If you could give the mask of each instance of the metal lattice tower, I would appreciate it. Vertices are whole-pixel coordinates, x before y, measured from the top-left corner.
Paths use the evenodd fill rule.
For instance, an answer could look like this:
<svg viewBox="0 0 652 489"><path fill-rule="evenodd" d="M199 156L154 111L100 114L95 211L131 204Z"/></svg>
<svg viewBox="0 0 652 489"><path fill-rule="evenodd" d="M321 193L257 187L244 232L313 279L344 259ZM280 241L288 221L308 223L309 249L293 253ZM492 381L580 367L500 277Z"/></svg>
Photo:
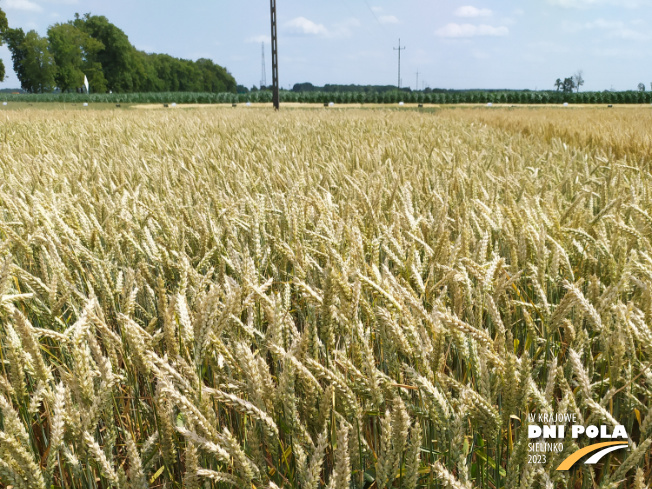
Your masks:
<svg viewBox="0 0 652 489"><path fill-rule="evenodd" d="M261 75L260 86L261 89L267 85L266 78L266 72L265 53L265 49L264 42L263 42L261 47L262 47L261 71Z"/></svg>

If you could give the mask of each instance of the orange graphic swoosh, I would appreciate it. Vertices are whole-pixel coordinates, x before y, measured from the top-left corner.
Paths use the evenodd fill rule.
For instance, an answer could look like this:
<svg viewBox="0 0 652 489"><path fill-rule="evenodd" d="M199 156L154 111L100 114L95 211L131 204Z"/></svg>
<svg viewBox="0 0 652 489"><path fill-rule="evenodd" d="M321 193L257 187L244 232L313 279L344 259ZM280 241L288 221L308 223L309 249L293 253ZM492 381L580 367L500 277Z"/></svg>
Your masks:
<svg viewBox="0 0 652 489"><path fill-rule="evenodd" d="M604 442L590 445L579 450L575 452L568 457L557 467L556 471L565 471L570 469L579 459L588 454L598 450L605 447L617 445L621 445L625 446L629 443L621 441L617 441L615 442Z"/></svg>

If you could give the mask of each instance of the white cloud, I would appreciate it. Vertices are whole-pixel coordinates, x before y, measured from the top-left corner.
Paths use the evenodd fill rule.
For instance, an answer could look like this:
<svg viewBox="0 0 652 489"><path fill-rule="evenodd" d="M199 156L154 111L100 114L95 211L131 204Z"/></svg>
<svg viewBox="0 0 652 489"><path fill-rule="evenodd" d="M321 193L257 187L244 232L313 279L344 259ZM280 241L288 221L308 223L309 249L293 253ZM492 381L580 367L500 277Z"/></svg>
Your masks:
<svg viewBox="0 0 652 489"><path fill-rule="evenodd" d="M565 8L574 8L583 9L605 5L613 5L621 7L634 8L652 5L652 0L547 0L550 4L559 6Z"/></svg>
<svg viewBox="0 0 652 489"><path fill-rule="evenodd" d="M461 6L453 12L454 16L469 18L486 17L491 16L492 12L490 9L484 8L479 8L472 6Z"/></svg>
<svg viewBox="0 0 652 489"><path fill-rule="evenodd" d="M304 17L298 17L283 24L288 34L298 36L313 36L325 38L343 38L351 36L354 28L359 27L361 24L359 20L355 18L348 18L329 27L322 24L318 24ZM262 36L253 37L251 42L257 41L261 41Z"/></svg>
<svg viewBox="0 0 652 489"><path fill-rule="evenodd" d="M355 18L348 18L343 21L338 23L333 26L333 29L328 30L327 37L340 38L344 37L348 37L352 35L352 30L357 27L362 26L359 20Z"/></svg>
<svg viewBox="0 0 652 489"><path fill-rule="evenodd" d="M381 24L398 24L399 20L396 16L392 15L383 15L378 18L378 19Z"/></svg>
<svg viewBox="0 0 652 489"><path fill-rule="evenodd" d="M583 30L602 29L604 30L619 29L624 27L624 23L620 21L608 20L600 18L596 20L582 23L578 22L563 21L562 25L563 29L568 32L575 33L579 32Z"/></svg>
<svg viewBox="0 0 652 489"><path fill-rule="evenodd" d="M382 14L386 11L383 7L377 6L373 6L369 8L373 12L377 19L380 24L396 24L401 23L397 16L388 14Z"/></svg>
<svg viewBox="0 0 652 489"><path fill-rule="evenodd" d="M328 29L322 24L318 24L304 17L297 17L287 22L285 25L289 32L296 35L308 35L327 36L329 33Z"/></svg>
<svg viewBox="0 0 652 489"><path fill-rule="evenodd" d="M624 23L620 21L614 21L602 19L598 19L595 21L586 23L586 28L590 29L594 28L605 29L619 29L624 27Z"/></svg>
<svg viewBox="0 0 652 489"><path fill-rule="evenodd" d="M270 35L266 35L260 34L262 35L258 35L250 37L246 39L245 40L246 43L254 43L259 44L264 42L269 44L270 40Z"/></svg>
<svg viewBox="0 0 652 489"><path fill-rule="evenodd" d="M540 42L529 43L528 46L534 50L537 50L549 54L566 54L571 52L572 50L568 45L562 44L556 42L548 41L538 41Z"/></svg>
<svg viewBox="0 0 652 489"><path fill-rule="evenodd" d="M650 35L644 33L627 27L625 23L621 21L607 20L600 18L593 21L583 23L575 22L565 22L563 25L564 30L571 33L578 33L585 30L601 30L606 31L606 34L601 34L603 37L637 41L644 41L650 39Z"/></svg>
<svg viewBox="0 0 652 489"><path fill-rule="evenodd" d="M617 38L626 40L639 41L645 41L650 40L650 35L641 32L626 28L620 28L611 31L608 35L611 38Z"/></svg>
<svg viewBox="0 0 652 489"><path fill-rule="evenodd" d="M450 23L435 31L435 34L440 37L449 38L466 38L484 36L507 36L509 33L509 29L505 26L500 26L496 27L484 24L480 25L464 24Z"/></svg>
<svg viewBox="0 0 652 489"><path fill-rule="evenodd" d="M491 58L491 56L486 52L479 50L473 50L471 53L473 57L474 58L480 60L487 60Z"/></svg>
<svg viewBox="0 0 652 489"><path fill-rule="evenodd" d="M603 0L549 0L550 4L559 6L567 8L584 8L597 5L601 3L604 3Z"/></svg>
<svg viewBox="0 0 652 489"><path fill-rule="evenodd" d="M16 10L34 12L42 12L43 8L39 5L29 0L6 0L2 6L8 10Z"/></svg>
<svg viewBox="0 0 652 489"><path fill-rule="evenodd" d="M596 21L587 23L585 24L585 28L590 29L595 29L593 28L608 30L607 37L612 38L617 38L626 40L643 41L650 39L650 35L627 27L623 21L612 21L601 19L597 19Z"/></svg>
<svg viewBox="0 0 652 489"><path fill-rule="evenodd" d="M605 49L595 49L592 51L593 55L603 57L611 57L619 59L626 59L637 60L646 54L636 49L630 49L608 48Z"/></svg>
<svg viewBox="0 0 652 489"><path fill-rule="evenodd" d="M344 58L354 61L358 61L358 62L370 59L371 58L379 60L385 58L385 54L377 51L361 50L362 51L350 52L344 55Z"/></svg>

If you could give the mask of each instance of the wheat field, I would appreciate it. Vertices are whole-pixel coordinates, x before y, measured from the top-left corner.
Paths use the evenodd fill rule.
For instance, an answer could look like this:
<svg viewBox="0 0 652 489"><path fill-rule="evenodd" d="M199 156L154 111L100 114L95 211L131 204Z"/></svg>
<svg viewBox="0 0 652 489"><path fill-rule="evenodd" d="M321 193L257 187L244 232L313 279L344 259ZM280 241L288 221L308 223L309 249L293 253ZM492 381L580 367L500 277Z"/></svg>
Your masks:
<svg viewBox="0 0 652 489"><path fill-rule="evenodd" d="M270 110L201 108L182 111L48 111L33 109L3 113L0 149L0 488L177 488L482 489L645 488L652 477L652 185L648 134L636 128L650 117L646 109L602 111L594 109L558 110L456 109L426 113L408 110ZM581 424L625 425L630 448L567 472L555 470L561 460L591 440L564 440L564 450L537 464L528 459L527 419L530 414L574 414Z"/></svg>

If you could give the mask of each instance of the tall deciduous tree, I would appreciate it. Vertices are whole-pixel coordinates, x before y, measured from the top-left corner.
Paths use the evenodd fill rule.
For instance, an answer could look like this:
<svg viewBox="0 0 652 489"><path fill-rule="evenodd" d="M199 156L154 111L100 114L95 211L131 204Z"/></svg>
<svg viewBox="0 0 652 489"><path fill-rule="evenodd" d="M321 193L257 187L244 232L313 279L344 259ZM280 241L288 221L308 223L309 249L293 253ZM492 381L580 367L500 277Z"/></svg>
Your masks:
<svg viewBox="0 0 652 489"><path fill-rule="evenodd" d="M236 88L236 83L234 78L229 74L225 68L216 64L209 59L201 58L196 61L195 63L201 72L202 76L203 91L212 92L233 92Z"/></svg>
<svg viewBox="0 0 652 489"><path fill-rule="evenodd" d="M94 39L102 43L103 47L89 58L100 64L106 81L107 89L116 92L138 91L145 77L145 68L139 61L136 50L131 44L127 36L123 31L113 24L104 16L95 16L86 13L82 18L78 14L72 24Z"/></svg>
<svg viewBox="0 0 652 489"><path fill-rule="evenodd" d="M101 92L106 90L106 84L100 64L94 58L104 45L71 23L55 24L48 29L49 48L54 57L57 66L56 83L63 92L82 86L84 77L86 74L94 90Z"/></svg>
<svg viewBox="0 0 652 489"><path fill-rule="evenodd" d="M559 78L557 79L556 80L554 85L556 88L558 92L563 86L563 83L561 79Z"/></svg>
<svg viewBox="0 0 652 489"><path fill-rule="evenodd" d="M564 79L562 87L563 87L563 92L566 93L571 93L576 86L573 77L568 77Z"/></svg>
<svg viewBox="0 0 652 489"><path fill-rule="evenodd" d="M5 12L0 9L0 47L4 42L4 35L8 28L8 23ZM3 81L5 77L5 67L3 62L0 58L0 81Z"/></svg>
<svg viewBox="0 0 652 489"><path fill-rule="evenodd" d="M54 89L55 85L56 65L53 57L48 48L48 42L47 38L39 36L36 31L30 30L24 37L21 47L25 57L21 61L25 78L21 83L25 89L32 93L39 93L50 92Z"/></svg>
<svg viewBox="0 0 652 489"><path fill-rule="evenodd" d="M13 29L7 28L3 34L3 38L12 54L13 66L23 89L32 93L40 93L52 91L55 85L56 64L53 57L48 48L48 40L32 30L25 34L21 28Z"/></svg>
<svg viewBox="0 0 652 489"><path fill-rule="evenodd" d="M26 54L23 48L23 44L25 39L25 34L22 28L7 28L3 33L3 40L7 45L11 53L13 68L21 84L21 88L25 89L26 77L23 61L26 55Z"/></svg>
<svg viewBox="0 0 652 489"><path fill-rule="evenodd" d="M584 85L583 72L583 70L579 69L572 77L572 79L575 85L577 92L579 92L580 86Z"/></svg>
<svg viewBox="0 0 652 489"><path fill-rule="evenodd" d="M92 91L101 93L110 90L116 92L128 92L141 91L236 92L236 81L224 68L207 59L194 61L176 58L163 54L149 54L138 50L130 43L126 34L103 16L83 15L76 14L72 22L52 25L48 30L48 38L40 38L33 30L26 35L22 29L10 29L6 27L6 20L3 13L0 17L0 31L12 54L13 65L23 88L31 92L51 90L56 84L63 92L81 86L85 74L88 78Z"/></svg>

